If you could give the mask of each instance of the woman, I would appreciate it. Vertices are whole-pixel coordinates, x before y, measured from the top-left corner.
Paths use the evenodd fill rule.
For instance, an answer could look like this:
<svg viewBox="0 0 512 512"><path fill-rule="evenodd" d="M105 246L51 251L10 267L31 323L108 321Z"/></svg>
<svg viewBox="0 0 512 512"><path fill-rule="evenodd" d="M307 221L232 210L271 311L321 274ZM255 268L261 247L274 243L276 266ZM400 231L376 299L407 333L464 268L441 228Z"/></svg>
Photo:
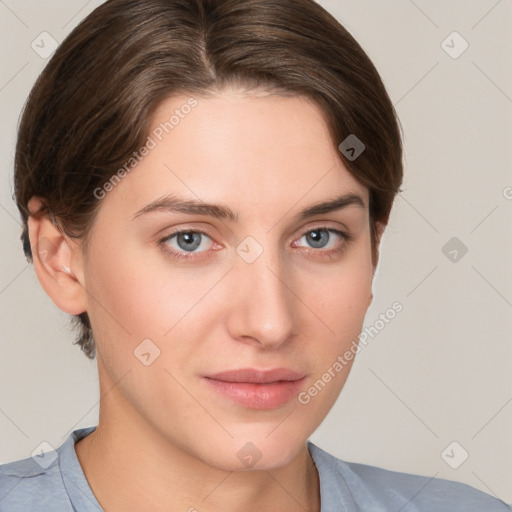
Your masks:
<svg viewBox="0 0 512 512"><path fill-rule="evenodd" d="M509 511L507 504L465 485L341 461L307 441L337 400L354 360L352 351L372 299L371 285L377 263L379 243L402 180L401 138L395 112L377 71L359 45L335 19L311 0L109 0L87 17L61 45L33 88L21 121L15 161L16 200L24 223L23 244L44 289L59 308L75 317L80 331L77 342L88 358L97 357L101 397L99 426L75 430L57 451L0 466L0 510L216 511L461 510Z"/></svg>

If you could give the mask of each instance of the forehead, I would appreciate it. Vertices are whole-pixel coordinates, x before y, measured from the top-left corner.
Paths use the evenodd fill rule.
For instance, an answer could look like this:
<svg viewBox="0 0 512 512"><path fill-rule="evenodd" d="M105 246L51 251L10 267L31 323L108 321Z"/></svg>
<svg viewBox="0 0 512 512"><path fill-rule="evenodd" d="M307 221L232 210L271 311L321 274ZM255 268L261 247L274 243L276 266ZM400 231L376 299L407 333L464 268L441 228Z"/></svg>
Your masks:
<svg viewBox="0 0 512 512"><path fill-rule="evenodd" d="M124 216L135 212L147 203L164 194L175 193L192 199L229 204L237 211L251 210L261 218L267 215L275 217L274 207L284 209L347 192L358 193L368 205L368 191L343 165L337 148L333 143L322 111L310 100L305 97L247 93L229 90L210 97L182 94L168 99L159 106L153 117L149 132L147 145L149 149L115 189L107 194L107 202L122 204Z"/></svg>

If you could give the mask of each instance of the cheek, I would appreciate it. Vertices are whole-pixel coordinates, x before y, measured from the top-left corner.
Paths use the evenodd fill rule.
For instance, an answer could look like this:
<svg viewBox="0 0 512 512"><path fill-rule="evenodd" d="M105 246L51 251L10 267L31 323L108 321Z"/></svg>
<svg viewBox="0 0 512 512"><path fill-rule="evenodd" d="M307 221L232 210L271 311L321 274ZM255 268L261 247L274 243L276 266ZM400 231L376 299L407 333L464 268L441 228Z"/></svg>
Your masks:
<svg viewBox="0 0 512 512"><path fill-rule="evenodd" d="M86 285L89 297L88 309L95 332L96 343L106 350L115 350L117 360L122 360L133 355L134 348L145 338L151 338L164 329L160 308L164 302L161 296L164 288L162 281L157 279L157 271L147 271L154 265L148 265L141 250L131 246L123 237L117 236L113 233L108 236L103 236L99 232L91 245L90 256L86 266Z"/></svg>
<svg viewBox="0 0 512 512"><path fill-rule="evenodd" d="M303 288L309 290L307 300L318 317L315 322L311 322L309 333L306 337L308 344L308 358L314 370L306 388L304 397L306 408L314 417L324 418L336 400L348 377L356 356L358 339L370 301L373 270L370 253L363 250L353 252L350 257L337 267L335 273L330 273L330 279L322 278L318 287ZM310 333L314 325L314 333Z"/></svg>
<svg viewBox="0 0 512 512"><path fill-rule="evenodd" d="M327 330L335 339L334 344L340 344L358 334L370 303L372 287L373 269L371 262L371 257L369 243L361 243L351 251L347 251L346 257L337 264L324 271L323 275L317 277L318 286L312 286L311 276L307 282L302 283L302 289L307 293L308 301L317 315L335 334Z"/></svg>
<svg viewBox="0 0 512 512"><path fill-rule="evenodd" d="M176 336L186 324L190 330L191 320L201 313L203 322L212 322L221 309L228 307L229 292L223 304L216 304L215 297L230 281L229 276L219 283L225 270L216 265L208 268L180 267L176 263L168 262L158 249L145 247L128 236L115 236L115 229L107 236L97 236L91 249L91 258L87 266L86 278L90 301L91 322L95 317L98 336L104 329L112 345L116 345L119 353L120 345L127 346L129 354L145 338L168 341ZM312 266L309 262L304 268L295 268L292 284L296 294L306 307L300 329L305 333L315 329L324 340L325 353L331 354L344 343L350 343L360 331L371 293L372 272L369 236L362 237L338 262ZM205 298L209 290L215 287L217 292Z"/></svg>
<svg viewBox="0 0 512 512"><path fill-rule="evenodd" d="M318 287L311 286L311 281L303 283L303 289L308 292L307 299L318 318L311 320L305 339L308 346L308 356L313 372L306 389L303 404L307 402L306 409L316 417L324 417L332 407L347 379L355 359L357 349L358 339L370 301L373 272L368 240L346 253L346 258L330 270L328 275L317 276Z"/></svg>
<svg viewBox="0 0 512 512"><path fill-rule="evenodd" d="M103 340L106 351L111 346L116 348L116 359L120 360L122 353L127 358L133 356L133 351L144 339L150 338L161 350L187 326L189 336L194 325L190 325L196 311L203 311L208 301L201 300L221 277L220 270L211 269L181 268L175 263L168 262L163 254L158 254L158 249L145 247L134 242L128 242L111 237L102 239L98 237L87 266L86 279L89 296L89 309L99 343Z"/></svg>

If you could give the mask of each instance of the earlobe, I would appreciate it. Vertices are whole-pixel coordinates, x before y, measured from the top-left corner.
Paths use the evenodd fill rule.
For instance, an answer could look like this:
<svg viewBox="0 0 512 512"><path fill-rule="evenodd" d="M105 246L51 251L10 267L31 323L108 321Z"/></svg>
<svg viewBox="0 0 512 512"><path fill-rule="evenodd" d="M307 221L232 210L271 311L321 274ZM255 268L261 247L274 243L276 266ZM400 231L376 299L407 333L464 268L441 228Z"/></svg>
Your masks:
<svg viewBox="0 0 512 512"><path fill-rule="evenodd" d="M31 214L28 219L28 229L34 267L37 276L43 288L55 304L64 312L74 315L80 314L87 310L87 294L80 278L83 274L83 268L71 268L73 252L78 250L76 245L70 246L70 241L52 221L48 215L43 215L38 218L32 214L38 211L43 203L40 198L32 197L28 204Z"/></svg>

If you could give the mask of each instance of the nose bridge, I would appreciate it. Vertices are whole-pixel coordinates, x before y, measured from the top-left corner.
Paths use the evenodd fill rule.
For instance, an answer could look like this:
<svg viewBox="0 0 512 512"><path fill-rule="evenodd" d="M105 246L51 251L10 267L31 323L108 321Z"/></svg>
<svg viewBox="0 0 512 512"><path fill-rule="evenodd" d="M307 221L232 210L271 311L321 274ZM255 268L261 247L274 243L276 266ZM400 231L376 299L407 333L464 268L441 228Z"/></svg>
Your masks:
<svg viewBox="0 0 512 512"><path fill-rule="evenodd" d="M232 320L233 336L237 338L242 337L250 337L255 339L265 346L277 346L286 340L293 332L294 324L294 296L287 281L287 273L277 248L270 248L270 243L267 238L267 243L260 254L250 263L244 257L239 255L236 264L236 270L237 304L232 312L235 316Z"/></svg>

